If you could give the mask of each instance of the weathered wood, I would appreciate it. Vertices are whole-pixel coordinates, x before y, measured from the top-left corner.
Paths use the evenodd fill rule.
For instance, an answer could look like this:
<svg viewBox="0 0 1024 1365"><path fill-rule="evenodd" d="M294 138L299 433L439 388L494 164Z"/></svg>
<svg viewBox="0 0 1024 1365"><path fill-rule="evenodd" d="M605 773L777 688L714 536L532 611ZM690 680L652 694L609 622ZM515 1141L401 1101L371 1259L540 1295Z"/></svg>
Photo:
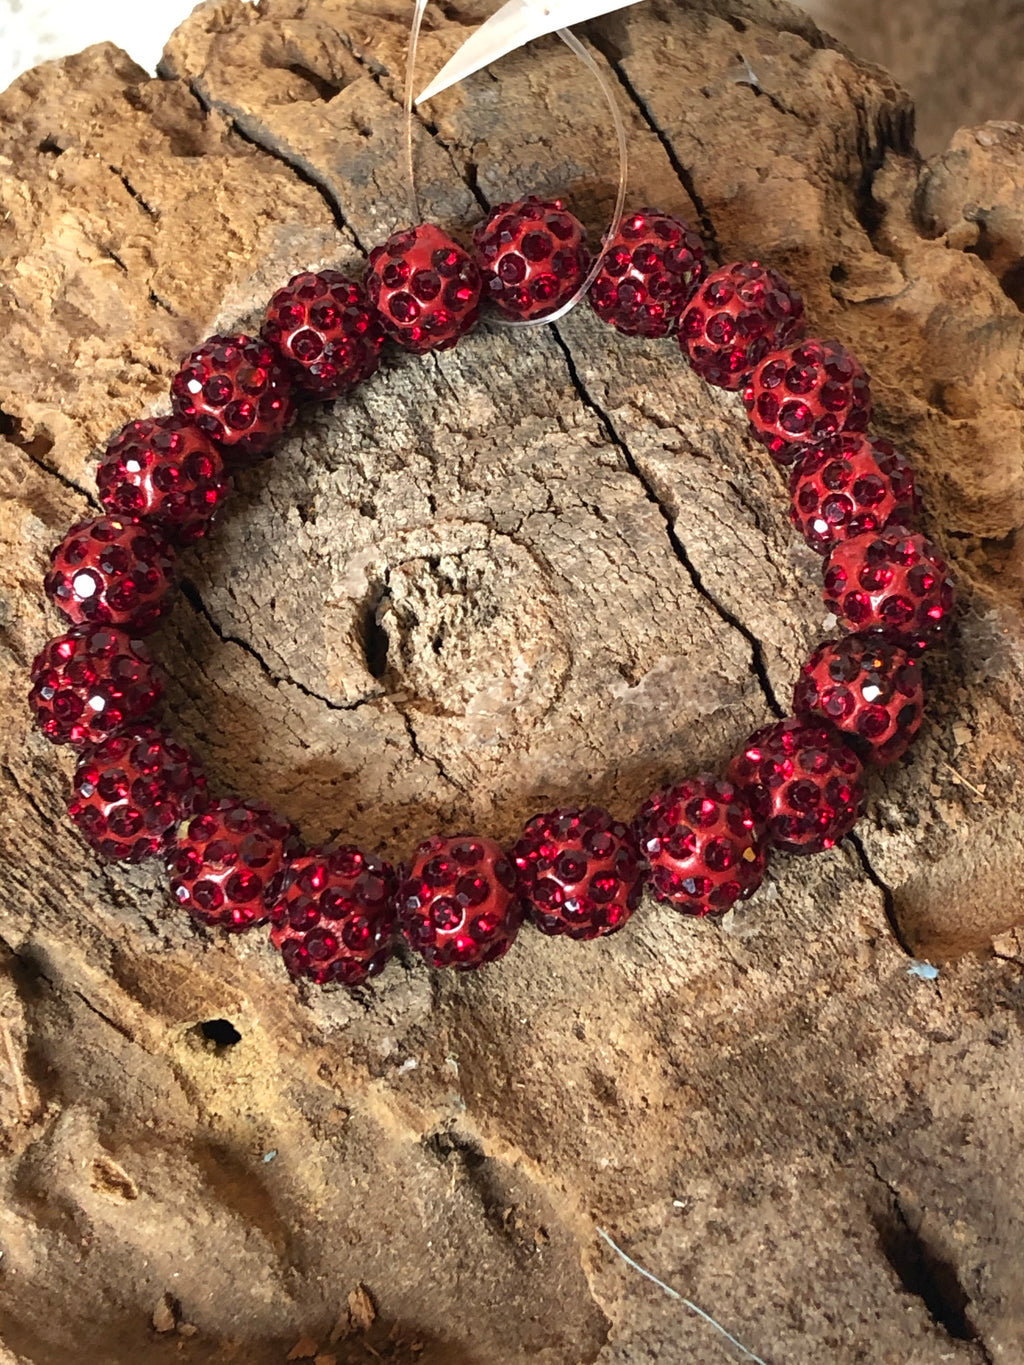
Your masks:
<svg viewBox="0 0 1024 1365"><path fill-rule="evenodd" d="M502 964L478 976L441 977L405 957L359 997L295 988L259 935L227 942L190 928L167 902L159 867L107 867L89 855L61 815L69 758L29 732L23 703L29 660L56 627L40 596L45 551L92 502L91 460L124 420L160 408L179 355L208 331L252 327L269 292L300 267L359 267L363 251L406 217L398 105L407 6L275 0L258 10L229 0L199 10L169 44L164 80L152 81L109 45L26 75L0 99L0 436L2 764L0 962L0 1335L23 1362L282 1361L303 1335L336 1361L613 1363L723 1359L714 1335L606 1251L598 1224L773 1362L1010 1362L1023 1349L1020 1061L1024 637L1020 617L1022 495L1021 130L1006 124L966 133L929 166L915 157L907 99L876 70L860 68L798 12L772 0L648 4L594 26L589 38L617 77L632 139L632 203L651 201L698 221L721 260L757 254L795 279L821 332L847 341L874 375L878 430L907 448L920 472L931 530L955 560L963 608L949 660L932 665L931 717L909 760L873 781L861 841L808 861L777 859L769 887L719 930L650 904L607 944L557 944L526 933ZM171 672L170 710L220 786L273 799L315 839L341 834L403 858L427 831L473 826L507 840L531 811L586 796L625 814L660 780L724 761L750 729L787 705L797 667L823 633L818 561L787 530L782 481L745 435L739 400L706 390L667 343L623 342L581 309L555 328L514 335L487 324L455 352L423 361L397 356L353 399L307 415L272 462L244 476L220 534L188 560L188 587L157 647ZM589 78L552 39L437 100L418 132L423 210L460 231L490 202L528 191L566 192L596 230L609 204L612 144ZM433 71L477 18L473 7L431 19L422 61ZM907 974L909 950L949 961L935 985ZM242 1041L216 1051L198 1026L228 1019Z"/></svg>

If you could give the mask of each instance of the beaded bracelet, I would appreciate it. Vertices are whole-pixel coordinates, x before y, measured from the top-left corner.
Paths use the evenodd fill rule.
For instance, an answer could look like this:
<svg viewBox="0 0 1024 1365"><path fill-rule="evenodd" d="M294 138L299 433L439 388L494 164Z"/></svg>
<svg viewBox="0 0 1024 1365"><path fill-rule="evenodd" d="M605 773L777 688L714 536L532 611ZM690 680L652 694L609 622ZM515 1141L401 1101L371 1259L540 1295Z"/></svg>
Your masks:
<svg viewBox="0 0 1024 1365"><path fill-rule="evenodd" d="M140 638L155 629L171 604L177 551L203 538L227 495L231 470L264 458L294 419L296 400L336 398L373 375L386 337L415 353L449 349L475 324L484 298L512 320L543 321L575 294L590 268L583 227L562 201L531 198L498 206L476 232L471 253L430 223L397 234L371 252L363 286L334 271L300 274L271 298L260 337L213 336L186 357L171 386L173 415L128 423L111 441L96 476L105 515L76 524L53 552L45 590L72 627L45 647L33 663L30 703L46 737L81 749L68 812L89 843L107 858L132 862L163 855L176 901L204 925L238 932L266 922L292 976L356 986L383 969L399 933L434 966L475 967L504 955L525 919L545 934L591 940L622 928L646 888L688 916L720 915L761 885L772 850L804 855L832 847L852 830L863 803L863 763L888 764L901 757L922 723L921 657L947 630L954 595L947 567L934 545L912 528L919 509L911 468L890 443L867 434L872 404L862 366L836 342L804 339L803 299L778 274L754 261L710 271L701 239L680 220L648 209L626 217L607 246L589 296L596 315L627 336L674 337L692 368L710 384L741 393L752 431L789 477L791 522L825 560L824 599L844 634L819 646L799 673L791 716L754 732L722 778L702 773L655 793L628 823L593 805L536 815L510 852L477 835L429 838L402 869L354 847L304 849L293 826L260 801L212 797L194 757L153 721L164 688Z"/></svg>

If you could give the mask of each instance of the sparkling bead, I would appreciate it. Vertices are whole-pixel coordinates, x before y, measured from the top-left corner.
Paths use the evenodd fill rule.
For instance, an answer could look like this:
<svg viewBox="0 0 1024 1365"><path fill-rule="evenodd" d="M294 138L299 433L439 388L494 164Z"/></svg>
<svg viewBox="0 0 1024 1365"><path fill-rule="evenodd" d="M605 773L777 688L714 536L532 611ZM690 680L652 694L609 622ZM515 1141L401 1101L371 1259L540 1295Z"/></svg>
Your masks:
<svg viewBox="0 0 1024 1365"><path fill-rule="evenodd" d="M416 353L449 349L478 321L481 290L480 271L467 252L437 226L426 224L398 233L371 251L365 279L370 298L379 313L385 332L405 348Z"/></svg>
<svg viewBox="0 0 1024 1365"><path fill-rule="evenodd" d="M862 764L856 754L832 726L815 720L789 718L756 731L729 767L729 779L747 795L756 818L765 825L767 841L775 848L793 854L808 854L831 848L852 830L863 803Z"/></svg>
<svg viewBox="0 0 1024 1365"><path fill-rule="evenodd" d="M626 216L604 254L601 267L589 293L595 314L623 334L660 337L676 330L680 316L706 272L705 248L698 234L683 221L647 208Z"/></svg>
<svg viewBox="0 0 1024 1365"><path fill-rule="evenodd" d="M379 317L363 287L334 270L295 275L271 300L261 335L289 362L296 382L312 397L329 400L371 376L377 369L384 335Z"/></svg>
<svg viewBox="0 0 1024 1365"><path fill-rule="evenodd" d="M185 358L171 385L173 407L178 414L197 426L223 449L224 456L237 465L265 456L295 418L291 379L276 349L265 341L243 335L229 336L211 336Z"/></svg>
<svg viewBox="0 0 1024 1365"><path fill-rule="evenodd" d="M901 527L890 527L881 532L864 534L841 542L832 549L824 572L824 601L845 629L855 632L877 632L916 653L941 640L949 628L955 594L946 562L935 545L920 534L913 534Z"/></svg>
<svg viewBox="0 0 1024 1365"><path fill-rule="evenodd" d="M824 555L839 541L893 524L910 525L919 509L912 468L888 441L858 433L843 432L810 449L795 466L790 480L791 520L811 548Z"/></svg>
<svg viewBox="0 0 1024 1365"><path fill-rule="evenodd" d="M519 892L515 868L496 842L466 833L452 838L433 837L422 843L397 895L400 927L411 946L421 953L432 966L470 969L495 960L507 951L520 928L525 908Z"/></svg>
<svg viewBox="0 0 1024 1365"><path fill-rule="evenodd" d="M762 829L745 796L732 783L705 773L675 786L656 792L643 806L636 821L639 849L650 865L649 881L654 895L688 915L702 916L725 913L737 900L748 898L760 885L765 875L768 856Z"/></svg>
<svg viewBox="0 0 1024 1365"><path fill-rule="evenodd" d="M859 362L836 341L807 340L792 346L777 349L757 366L743 390L743 400L749 416L752 432L765 445L778 465L789 466L809 449L842 432L860 433L866 429L872 412L869 381Z"/></svg>
<svg viewBox="0 0 1024 1365"><path fill-rule="evenodd" d="M881 766L890 763L902 756L919 729L923 715L923 690L920 664L903 649L880 638L854 634L821 645L803 667L794 692L794 712L803 717L827 721L839 728L863 757Z"/></svg>
<svg viewBox="0 0 1024 1365"><path fill-rule="evenodd" d="M143 642L114 627L82 625L49 642L36 658L32 667L29 703L40 729L52 742L80 746L91 745L142 721L155 707L163 694L163 682Z"/></svg>
<svg viewBox="0 0 1024 1365"><path fill-rule="evenodd" d="M531 819L512 853L530 919L543 933L587 940L609 934L622 927L638 905L642 890L642 869L633 832L601 808L557 810Z"/></svg>
<svg viewBox="0 0 1024 1365"><path fill-rule="evenodd" d="M99 624L120 626L142 635L152 632L171 605L171 590L175 575L174 551L160 530L136 518L109 515L76 523L51 554L51 569L44 581L45 591L55 605L73 624Z"/></svg>
<svg viewBox="0 0 1024 1365"><path fill-rule="evenodd" d="M589 262L583 225L567 210L562 200L543 200L531 195L524 200L498 205L475 233L473 255L483 280L483 295L508 316L520 320L541 318L555 311L574 294L585 277Z"/></svg>
<svg viewBox="0 0 1024 1365"><path fill-rule="evenodd" d="M95 475L101 500L111 514L145 519L156 524L169 539L182 546L203 537L230 487L218 449L198 428L178 416L133 421L123 428L109 445Z"/></svg>
<svg viewBox="0 0 1024 1365"><path fill-rule="evenodd" d="M175 824L206 803L206 779L187 750L166 733L151 727L137 727L128 732L107 738L84 752L78 764L68 809L71 818L90 844L106 858L135 862L161 853Z"/></svg>
<svg viewBox="0 0 1024 1365"><path fill-rule="evenodd" d="M752 370L772 351L791 344L804 333L804 307L801 295L775 272L755 262L739 262L721 268L707 277L683 312L679 324L679 345L693 369L707 382L730 391L742 388Z"/></svg>

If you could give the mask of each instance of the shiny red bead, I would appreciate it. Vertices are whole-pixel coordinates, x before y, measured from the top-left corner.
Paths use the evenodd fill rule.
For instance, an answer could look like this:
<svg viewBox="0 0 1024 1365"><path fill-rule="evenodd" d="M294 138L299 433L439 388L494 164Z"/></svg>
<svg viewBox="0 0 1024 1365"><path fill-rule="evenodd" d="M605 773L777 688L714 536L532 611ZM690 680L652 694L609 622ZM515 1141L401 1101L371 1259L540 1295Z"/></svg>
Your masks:
<svg viewBox="0 0 1024 1365"><path fill-rule="evenodd" d="M517 935L526 908L519 893L515 868L498 845L490 840L465 833L450 839L434 836L421 844L398 893L399 924L408 942L434 967L474 968L503 956Z"/></svg>
<svg viewBox="0 0 1024 1365"><path fill-rule="evenodd" d="M604 254L599 271L590 290L590 302L599 318L627 336L662 337L677 329L680 316L706 272L705 250L701 238L686 222L647 208L626 216Z"/></svg>
<svg viewBox="0 0 1024 1365"><path fill-rule="evenodd" d="M51 554L51 569L44 579L45 591L56 607L74 624L101 624L125 627L138 634L150 634L170 606L175 573L174 551L160 529L135 518L109 515L76 523Z"/></svg>
<svg viewBox="0 0 1024 1365"><path fill-rule="evenodd" d="M291 366L296 383L315 399L330 400L369 377L377 370L384 334L379 317L364 288L335 270L298 274L272 297L261 333Z"/></svg>
<svg viewBox="0 0 1024 1365"><path fill-rule="evenodd" d="M508 316L517 320L538 319L552 313L574 295L586 276L589 260L585 245L586 232L579 220L566 210L563 200L543 200L532 195L522 200L498 205L475 231L473 255L482 275L483 295Z"/></svg>
<svg viewBox="0 0 1024 1365"><path fill-rule="evenodd" d="M281 952L290 975L308 978L319 984L335 982L354 987L380 972L391 955L395 918L394 895L398 884L392 867L375 857L348 846L328 851L315 850L294 859L273 879L266 898L270 911L272 942Z"/></svg>
<svg viewBox="0 0 1024 1365"><path fill-rule="evenodd" d="M406 349L416 353L449 349L478 321L482 281L478 267L466 251L434 224L424 224L394 235L371 251L365 279L370 299L379 312L386 333Z"/></svg>
<svg viewBox="0 0 1024 1365"><path fill-rule="evenodd" d="M111 514L144 518L157 524L167 537L178 544L188 544L202 537L230 490L222 459L215 445L196 427L177 415L130 422L115 436L97 470L96 479L101 501Z"/></svg>
<svg viewBox="0 0 1024 1365"><path fill-rule="evenodd" d="M755 262L738 262L724 267L710 274L681 314L678 335L681 350L695 372L707 382L730 391L742 388L751 372L770 352L791 344L804 333L804 307L801 295L774 271Z"/></svg>
<svg viewBox="0 0 1024 1365"><path fill-rule="evenodd" d="M633 832L601 808L557 810L531 819L512 852L529 918L542 933L567 936L579 940L588 940L612 933L624 925L638 905L642 894L643 870Z"/></svg>
<svg viewBox="0 0 1024 1365"><path fill-rule="evenodd" d="M790 482L790 519L811 548L824 555L841 540L894 524L911 525L919 506L911 467L888 441L860 433L844 432L809 450L794 467Z"/></svg>
<svg viewBox="0 0 1024 1365"><path fill-rule="evenodd" d="M262 802L223 798L177 828L167 859L172 894L180 905L205 925L238 932L266 922L271 914L264 897L274 877L284 868L287 859L300 848L295 828Z"/></svg>
<svg viewBox="0 0 1024 1365"><path fill-rule="evenodd" d="M655 793L643 806L636 821L639 849L650 865L649 883L656 898L669 903L685 914L700 916L724 913L739 900L748 898L760 885L765 875L768 856L762 829L743 793L732 783L706 773Z"/></svg>
<svg viewBox="0 0 1024 1365"><path fill-rule="evenodd" d="M891 527L881 532L861 535L837 544L831 552L824 573L824 601L845 629L855 632L877 632L916 652L940 641L949 629L955 593L946 562L932 541L899 527Z"/></svg>
<svg viewBox="0 0 1024 1365"><path fill-rule="evenodd" d="M794 692L794 712L800 716L830 722L840 730L867 760L883 766L901 757L920 728L923 716L923 689L920 664L903 649L880 638L855 634L821 645L803 667Z"/></svg>
<svg viewBox="0 0 1024 1365"><path fill-rule="evenodd" d="M809 854L831 848L853 829L863 802L862 763L853 750L831 725L803 718L789 718L754 732L741 754L732 761L727 777L748 797L755 817L765 825L767 841L775 848L794 854Z"/></svg>
<svg viewBox="0 0 1024 1365"><path fill-rule="evenodd" d="M163 682L143 643L127 633L109 626L80 625L48 643L33 661L29 704L39 728L52 742L80 746L96 744L108 736L139 723L154 709L163 694Z"/></svg>
<svg viewBox="0 0 1024 1365"><path fill-rule="evenodd" d="M754 435L767 446L775 462L788 467L812 447L841 432L864 432L872 415L869 380L859 362L836 341L809 340L775 351L758 365L744 388L743 399Z"/></svg>
<svg viewBox="0 0 1024 1365"><path fill-rule="evenodd" d="M70 817L90 844L106 858L135 862L160 854L177 823L205 804L207 780L188 751L167 734L152 727L138 727L126 733L107 738L83 754L77 766L69 808Z"/></svg>
<svg viewBox="0 0 1024 1365"><path fill-rule="evenodd" d="M180 416L193 423L222 448L225 457L239 464L265 455L296 417L292 397L293 382L276 349L264 340L243 335L227 336L212 336L185 358L171 386L173 408Z"/></svg>

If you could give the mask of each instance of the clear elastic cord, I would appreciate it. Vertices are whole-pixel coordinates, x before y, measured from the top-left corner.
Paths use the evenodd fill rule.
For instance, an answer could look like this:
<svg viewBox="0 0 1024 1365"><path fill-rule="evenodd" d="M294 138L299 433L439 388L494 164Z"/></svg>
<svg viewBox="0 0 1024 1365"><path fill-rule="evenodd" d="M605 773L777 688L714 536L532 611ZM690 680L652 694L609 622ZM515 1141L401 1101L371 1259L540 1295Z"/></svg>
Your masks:
<svg viewBox="0 0 1024 1365"><path fill-rule="evenodd" d="M554 311L536 319L516 320L499 317L494 319L499 325L511 328L531 328L554 322L568 314L586 295L600 271L604 252L618 231L623 212L628 174L628 153L626 132L612 83L589 51L569 28L557 29L557 35L597 80L609 110L617 141L619 157L619 173L616 199L611 221L587 274L573 295ZM423 16L429 0L415 0L408 47L403 101L406 180L411 222L418 223L421 217L415 177L413 136L415 73Z"/></svg>

